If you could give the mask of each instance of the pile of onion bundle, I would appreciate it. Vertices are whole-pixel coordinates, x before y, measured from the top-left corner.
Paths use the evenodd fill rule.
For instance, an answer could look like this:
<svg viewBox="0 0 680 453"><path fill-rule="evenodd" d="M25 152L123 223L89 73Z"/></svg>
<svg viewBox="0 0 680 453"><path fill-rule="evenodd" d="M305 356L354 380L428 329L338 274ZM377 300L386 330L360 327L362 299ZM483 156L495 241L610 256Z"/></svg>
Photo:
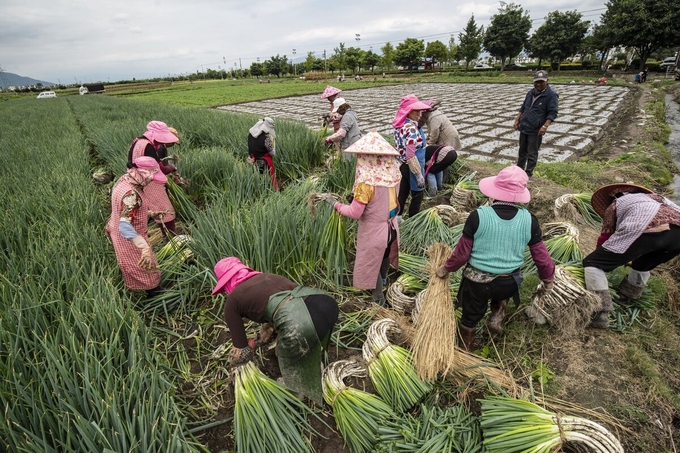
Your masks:
<svg viewBox="0 0 680 453"><path fill-rule="evenodd" d="M416 331L411 347L415 366L422 380L431 381L435 379L441 374L447 374L455 365L455 356L456 318L448 280L437 277L436 270L445 263L451 253L450 247L442 243L436 243L429 247L427 252L429 256L428 264L429 280L423 298L423 304L418 313L416 325Z"/></svg>
<svg viewBox="0 0 680 453"><path fill-rule="evenodd" d="M251 361L234 369L235 393L234 418L234 436L237 453L257 453L289 451L302 452L314 452L308 438L312 434L319 434L310 426L307 416L318 417L312 410L290 392L275 381L264 375Z"/></svg>
<svg viewBox="0 0 680 453"><path fill-rule="evenodd" d="M449 206L442 205L426 209L407 219L400 226L400 251L410 254L422 256L430 245L437 242L442 242L451 244L455 244L459 239L462 234L463 225L456 222L455 218L456 214L455 209Z"/></svg>
<svg viewBox="0 0 680 453"><path fill-rule="evenodd" d="M366 453L375 451L374 447L377 441L378 427L384 425L385 421L394 417L395 415L391 407L377 396L355 388L346 386L343 380L348 377L366 377L366 369L356 361L342 360L331 363L323 372L323 395L326 402L332 409L336 424L347 446L352 453Z"/></svg>
<svg viewBox="0 0 680 453"><path fill-rule="evenodd" d="M416 296L410 296L404 293L405 289L403 283L397 280L388 287L386 294L387 299L394 310L401 314L409 313L413 311L415 304ZM402 274L400 277L409 274Z"/></svg>
<svg viewBox="0 0 680 453"><path fill-rule="evenodd" d="M473 172L461 178L455 185L450 200L451 205L458 210L470 212L474 210L478 207L483 196L479 190L477 183L473 182L473 179L477 172Z"/></svg>
<svg viewBox="0 0 680 453"><path fill-rule="evenodd" d="M549 238L544 241L547 249L550 255L556 264L580 263L583 258L583 254L580 248L578 239L579 235L578 230L569 224L561 224L553 228L565 228L564 233ZM522 267L522 273L526 275L533 274L537 272L536 266L531 256L530 250L527 246L524 253L524 263ZM571 227L566 229L565 225Z"/></svg>
<svg viewBox="0 0 680 453"><path fill-rule="evenodd" d="M583 268L575 265L571 266L557 265L555 271L555 276L553 290L545 296L539 290L540 284L533 296L530 305L524 312L537 323L542 324L547 320L559 331L566 334L575 333L585 328L590 322L592 315L598 310L601 305L600 299L596 294L585 289L583 281Z"/></svg>
<svg viewBox="0 0 680 453"><path fill-rule="evenodd" d="M521 452L548 453L555 451L566 444L584 444L590 453L624 453L623 449L617 438L600 424L580 417L562 416L544 409L537 405L526 401L502 397L494 397L481 400L481 425L484 437L484 445L488 453L517 453Z"/></svg>
<svg viewBox="0 0 680 453"><path fill-rule="evenodd" d="M574 222L581 222L596 228L602 223L602 219L593 208L591 203L592 193L579 193L577 194L566 194L556 199L554 210L555 217L565 219Z"/></svg>
<svg viewBox="0 0 680 453"><path fill-rule="evenodd" d="M437 406L429 407L422 405L418 417L408 414L399 419L389 421L379 428L379 442L376 452L419 452L428 453L432 452L469 453L483 453L482 434L478 419L462 405L443 408Z"/></svg>
<svg viewBox="0 0 680 453"><path fill-rule="evenodd" d="M389 343L388 334L399 334L400 330L396 322L388 317L374 322L368 329L366 341L362 349L363 357L367 364L370 379L377 392L396 412L400 413L409 409L418 402L431 389L430 385L420 379L414 366L410 352L402 347Z"/></svg>
<svg viewBox="0 0 680 453"><path fill-rule="evenodd" d="M194 254L188 245L193 241L190 235L177 235L170 238L166 244L162 246L156 254L157 259L159 263L159 267L166 270L170 268L175 269L182 264L193 260Z"/></svg>

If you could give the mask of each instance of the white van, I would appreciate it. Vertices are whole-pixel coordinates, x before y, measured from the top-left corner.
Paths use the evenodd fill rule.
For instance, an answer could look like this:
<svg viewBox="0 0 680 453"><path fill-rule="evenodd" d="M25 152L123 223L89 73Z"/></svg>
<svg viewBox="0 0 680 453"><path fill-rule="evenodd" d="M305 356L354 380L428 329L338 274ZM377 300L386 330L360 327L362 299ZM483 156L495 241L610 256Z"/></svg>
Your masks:
<svg viewBox="0 0 680 453"><path fill-rule="evenodd" d="M46 91L39 93L39 95L35 98L39 99L44 98L55 98L57 97L55 92L53 91Z"/></svg>

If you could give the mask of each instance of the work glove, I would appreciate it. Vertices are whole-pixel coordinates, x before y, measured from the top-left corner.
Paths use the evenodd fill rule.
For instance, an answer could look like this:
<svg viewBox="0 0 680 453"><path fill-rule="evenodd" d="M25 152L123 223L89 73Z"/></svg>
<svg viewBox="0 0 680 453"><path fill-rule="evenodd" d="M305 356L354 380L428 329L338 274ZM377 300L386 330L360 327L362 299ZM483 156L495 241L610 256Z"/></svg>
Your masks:
<svg viewBox="0 0 680 453"><path fill-rule="evenodd" d="M333 141L330 139L325 139L325 143L328 147L329 146L333 145Z"/></svg>
<svg viewBox="0 0 680 453"><path fill-rule="evenodd" d="M538 287L536 292L536 296L540 299L544 298L552 292L554 286L554 282L552 281L542 281L540 285Z"/></svg>
<svg viewBox="0 0 680 453"><path fill-rule="evenodd" d="M334 208L337 203L338 203L336 199L330 194L326 194L324 198L324 201L328 203L330 206Z"/></svg>
<svg viewBox="0 0 680 453"><path fill-rule="evenodd" d="M151 247L140 234L132 239L132 243L139 249L141 253L141 257L138 262L139 268L146 270L150 270L154 268L154 256Z"/></svg>
<svg viewBox="0 0 680 453"><path fill-rule="evenodd" d="M249 345L244 348L240 348L232 347L228 355L228 365L232 366L236 366L244 364L253 359L255 355L255 351L253 347Z"/></svg>
<svg viewBox="0 0 680 453"><path fill-rule="evenodd" d="M407 164L411 172L416 177L417 183L418 188L425 188L425 181L420 164L417 158L414 156L407 160Z"/></svg>
<svg viewBox="0 0 680 453"><path fill-rule="evenodd" d="M261 328L260 331L255 339L249 339L248 344L254 349L262 347L272 342L276 338L275 331L273 325L269 323L264 323Z"/></svg>
<svg viewBox="0 0 680 453"><path fill-rule="evenodd" d="M448 277L449 273L449 272L444 265L443 265L438 268L437 267L436 273L437 277L441 278L443 279Z"/></svg>

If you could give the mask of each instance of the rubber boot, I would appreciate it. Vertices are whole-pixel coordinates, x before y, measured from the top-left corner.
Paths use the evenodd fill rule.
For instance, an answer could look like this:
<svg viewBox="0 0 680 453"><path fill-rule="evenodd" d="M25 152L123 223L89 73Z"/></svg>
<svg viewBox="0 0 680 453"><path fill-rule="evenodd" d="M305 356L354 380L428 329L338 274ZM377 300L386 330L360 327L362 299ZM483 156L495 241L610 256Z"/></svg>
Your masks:
<svg viewBox="0 0 680 453"><path fill-rule="evenodd" d="M500 301L491 301L491 314L487 323L487 327L493 334L500 335L502 332L502 321L504 320L506 307L508 303L508 298Z"/></svg>
<svg viewBox="0 0 680 453"><path fill-rule="evenodd" d="M465 350L469 352L474 352L474 344L476 329L474 328L469 328L459 323L459 333L462 345Z"/></svg>
<svg viewBox="0 0 680 453"><path fill-rule="evenodd" d="M609 313L613 308L613 304L609 290L599 290L595 291L591 291L600 297L601 303L600 311L596 312L593 317L589 326L589 327L593 328L604 329L609 329Z"/></svg>
<svg viewBox="0 0 680 453"><path fill-rule="evenodd" d="M635 300L640 298L645 287L646 286L636 286L629 282L627 277L622 280L617 289L618 294L619 296L617 301L620 305L625 306L629 306L633 304Z"/></svg>
<svg viewBox="0 0 680 453"><path fill-rule="evenodd" d="M383 292L383 282L382 277L379 273L378 275L376 284L376 288L372 290L372 298L374 302L381 306L386 307L386 301L385 296Z"/></svg>

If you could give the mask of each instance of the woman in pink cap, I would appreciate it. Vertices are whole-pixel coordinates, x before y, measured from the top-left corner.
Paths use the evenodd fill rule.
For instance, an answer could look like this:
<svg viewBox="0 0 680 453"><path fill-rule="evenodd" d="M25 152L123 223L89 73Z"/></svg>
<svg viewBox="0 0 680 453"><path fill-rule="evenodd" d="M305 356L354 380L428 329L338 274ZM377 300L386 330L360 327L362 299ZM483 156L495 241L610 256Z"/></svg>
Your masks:
<svg viewBox="0 0 680 453"><path fill-rule="evenodd" d="M516 205L520 203L529 203L531 196L527 188L528 176L520 167L512 165L500 171L497 176L482 179L479 183L480 191L493 200L491 206L483 206L472 212L466 221L462 236L446 263L437 270L437 277L444 278L465 265L457 299L462 308L460 327L461 339L466 350L472 351L477 323L484 317L491 299L491 313L487 326L492 333L500 334L508 300L518 293L522 280L520 269L524 261L524 250L528 245L542 283L541 291L545 294L552 289L555 266L544 244L538 219L526 209Z"/></svg>
<svg viewBox="0 0 680 453"><path fill-rule="evenodd" d="M340 96L341 90L332 86L327 85L324 91L321 96L321 99L326 99L330 102L330 107L331 113L324 115L325 122L333 124L334 132L337 133L340 127L340 123L341 115L335 114L337 113L333 111L334 107L334 101Z"/></svg>
<svg viewBox="0 0 680 453"><path fill-rule="evenodd" d="M224 317L232 336L233 346L227 357L231 366L241 364L254 358L255 348L274 340L273 332L278 332L277 355L279 366L285 385L289 388L308 397L319 404L323 404L321 377L321 348L327 349L332 329L338 318L339 311L335 299L321 290L300 286L286 278L275 274L258 272L246 266L237 257L228 257L219 261L214 267L217 283L211 294L228 293L224 309ZM265 323L256 339L247 339L243 318L259 323Z"/></svg>
<svg viewBox="0 0 680 453"><path fill-rule="evenodd" d="M172 132L164 122L158 121L152 121L147 124L147 129L144 134L133 141L128 151L128 168L132 167L135 159L144 156L154 158L163 174L169 174L177 170L173 165L167 165L162 162L162 147L169 147L179 142L178 136ZM163 213L161 217L155 219L166 236L175 235L175 211L169 199L164 184L150 185L144 193L151 209Z"/></svg>
<svg viewBox="0 0 680 453"><path fill-rule="evenodd" d="M144 290L151 296L158 292L161 276L156 258L148 242L147 229L148 217L151 213L144 192L151 184L164 184L168 178L162 173L157 162L151 157L143 156L135 159L132 166L118 181L112 189L111 202L111 215L107 224L106 231L113 244L118 263L123 275L126 287L135 290Z"/></svg>
<svg viewBox="0 0 680 453"><path fill-rule="evenodd" d="M349 205L339 203L330 196L325 200L340 214L358 220L357 244L353 275L353 286L360 289L371 289L374 302L385 305L383 290L390 264L396 268L398 264L398 247L399 229L396 217L398 208L397 197L397 188L401 180L401 174L399 170L398 153L376 130L370 132L343 152L357 155L357 160L353 202Z"/></svg>
<svg viewBox="0 0 680 453"><path fill-rule="evenodd" d="M402 180L399 190L398 200L399 204L399 213L400 217L410 193L411 199L409 210L409 216L413 216L420 211L425 183L425 167L426 139L424 131L418 124L422 111L427 110L431 107L422 102L413 94L402 97L399 108L392 123L394 130L395 146L400 155Z"/></svg>

